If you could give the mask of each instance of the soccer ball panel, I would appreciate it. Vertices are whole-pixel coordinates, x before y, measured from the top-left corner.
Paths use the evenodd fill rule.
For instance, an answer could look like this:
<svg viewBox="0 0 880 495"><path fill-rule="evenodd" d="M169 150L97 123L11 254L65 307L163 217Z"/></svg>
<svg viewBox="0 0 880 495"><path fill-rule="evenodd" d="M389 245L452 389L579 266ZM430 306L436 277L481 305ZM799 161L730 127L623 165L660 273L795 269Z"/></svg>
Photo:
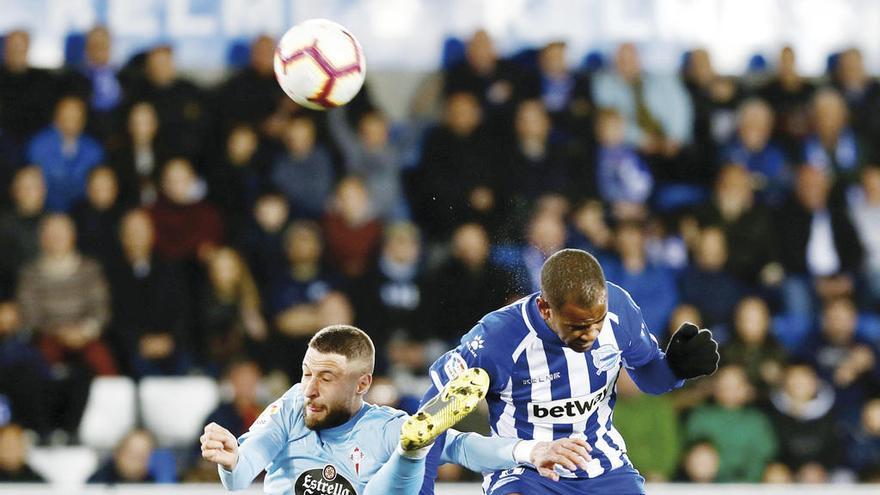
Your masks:
<svg viewBox="0 0 880 495"><path fill-rule="evenodd" d="M275 62L276 79L287 95L300 105L315 109L324 109L345 104L355 96L363 84L366 66L361 48L354 36L337 23L323 19L313 19L294 26L284 34L276 49Z"/></svg>

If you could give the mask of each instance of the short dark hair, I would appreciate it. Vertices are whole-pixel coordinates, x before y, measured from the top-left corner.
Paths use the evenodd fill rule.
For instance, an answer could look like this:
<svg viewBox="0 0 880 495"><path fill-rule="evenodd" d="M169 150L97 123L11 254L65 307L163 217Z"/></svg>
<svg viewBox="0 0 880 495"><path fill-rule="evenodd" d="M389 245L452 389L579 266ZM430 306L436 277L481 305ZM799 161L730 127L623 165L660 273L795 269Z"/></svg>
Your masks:
<svg viewBox="0 0 880 495"><path fill-rule="evenodd" d="M582 307L589 307L601 302L606 292L605 277L602 269L595 257L585 251L577 249L563 249L549 257L545 262L541 271L541 289L543 298L554 308L559 308L568 301Z"/></svg>
<svg viewBox="0 0 880 495"><path fill-rule="evenodd" d="M312 337L309 343L309 347L323 353L332 353L342 355L350 361L361 360L367 362L369 373L373 370L375 359L375 348L371 339L362 329L349 325L331 325L320 330Z"/></svg>

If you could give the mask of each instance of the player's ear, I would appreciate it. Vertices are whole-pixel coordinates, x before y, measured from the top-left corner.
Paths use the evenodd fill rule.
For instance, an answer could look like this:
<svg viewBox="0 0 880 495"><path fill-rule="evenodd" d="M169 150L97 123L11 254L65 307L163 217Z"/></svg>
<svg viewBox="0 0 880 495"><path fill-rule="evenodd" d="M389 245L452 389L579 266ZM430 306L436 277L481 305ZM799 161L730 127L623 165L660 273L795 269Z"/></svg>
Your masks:
<svg viewBox="0 0 880 495"><path fill-rule="evenodd" d="M370 387L373 379L372 374L366 373L358 378L356 393L360 395L366 394Z"/></svg>
<svg viewBox="0 0 880 495"><path fill-rule="evenodd" d="M548 320L551 316L551 310L549 302L545 300L541 295L536 298L536 303L539 311L543 319Z"/></svg>

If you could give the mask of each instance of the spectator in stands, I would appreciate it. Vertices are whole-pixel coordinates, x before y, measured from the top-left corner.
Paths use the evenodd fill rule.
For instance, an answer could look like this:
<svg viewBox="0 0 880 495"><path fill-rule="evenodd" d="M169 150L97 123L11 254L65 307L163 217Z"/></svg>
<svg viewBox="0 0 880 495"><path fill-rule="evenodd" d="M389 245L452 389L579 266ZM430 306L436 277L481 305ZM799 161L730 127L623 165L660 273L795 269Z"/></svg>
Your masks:
<svg viewBox="0 0 880 495"><path fill-rule="evenodd" d="M503 110L523 96L523 84L521 71L509 61L499 59L493 41L484 29L477 30L467 44L465 52L465 59L453 66L446 69L444 76L444 94L448 96L460 92L466 92L475 95L480 104L490 109Z"/></svg>
<svg viewBox="0 0 880 495"><path fill-rule="evenodd" d="M434 270L430 277L430 289L432 294L426 302L430 307L430 318L435 336L449 343L458 338L462 329L467 328L484 315L512 300L519 295L515 288L513 274L490 260L490 240L484 227L476 223L466 223L456 228L452 237L452 250L450 258Z"/></svg>
<svg viewBox="0 0 880 495"><path fill-rule="evenodd" d="M629 452L630 460L648 481L659 482L672 480L682 450L680 442L679 422L672 398L668 395L657 395L641 394L627 372L620 372L617 384L617 398L614 415L614 424L627 443L641 447Z"/></svg>
<svg viewBox="0 0 880 495"><path fill-rule="evenodd" d="M537 79L534 83L537 87L527 92L531 95L538 95L552 119L554 126L569 133L577 132L579 126L589 125L587 119L592 110L591 91L589 79L583 75L576 72L569 67L566 56L566 43L562 41L553 41L543 46L538 53Z"/></svg>
<svg viewBox="0 0 880 495"><path fill-rule="evenodd" d="M625 141L647 155L670 158L678 155L684 145L691 141L693 114L692 104L686 90L678 80L643 72L636 47L630 43L624 43L618 47L615 59L615 70L597 76L593 85L593 98L598 106L615 108L624 117L626 124Z"/></svg>
<svg viewBox="0 0 880 495"><path fill-rule="evenodd" d="M317 143L315 124L310 117L295 117L285 127L282 139L287 151L274 162L271 175L272 182L276 188L284 193L297 214L313 218L319 217L326 207L332 192L334 177L333 163L326 149Z"/></svg>
<svg viewBox="0 0 880 495"><path fill-rule="evenodd" d="M745 370L750 382L756 389L758 398L765 398L769 390L780 383L786 356L785 350L770 332L771 316L766 302L758 297L752 296L742 299L737 305L734 313L732 339L721 350L724 363L741 365Z"/></svg>
<svg viewBox="0 0 880 495"><path fill-rule="evenodd" d="M671 313L679 301L679 293L674 275L670 270L649 263L646 256L644 232L642 224L633 222L621 222L616 229L616 243L618 258L606 265L605 269L607 279L621 286L636 298L649 299L653 302L642 309L643 316L649 330L659 337L666 327Z"/></svg>
<svg viewBox="0 0 880 495"><path fill-rule="evenodd" d="M790 177L783 152L771 139L773 130L774 116L772 109L765 101L758 99L748 99L741 104L738 109L736 134L726 144L721 153L721 163L735 163L744 165L752 175L753 179L757 184L763 201L770 204L780 204L790 187Z"/></svg>
<svg viewBox="0 0 880 495"><path fill-rule="evenodd" d="M154 251L156 233L152 220L145 209L136 209L126 213L118 227L122 255L109 263L108 276L112 293L113 316L109 338L126 373L138 378L149 375L181 375L186 373L190 364L192 314L189 304L187 280L179 268L161 259Z"/></svg>
<svg viewBox="0 0 880 495"><path fill-rule="evenodd" d="M781 282L781 267L776 261L778 257L778 242L773 234L773 218L768 207L755 201L753 182L748 171L743 165L729 164L720 169L711 203L701 207L696 213L699 224L704 227L714 225L719 227L723 230L729 245L737 247L729 251L726 270L744 283L754 287L760 284L772 286Z"/></svg>
<svg viewBox="0 0 880 495"><path fill-rule="evenodd" d="M777 441L771 424L762 412L749 404L752 400L754 392L742 367L735 365L727 365L719 369L714 378L714 392L715 404L699 406L692 412L685 425L685 437L690 442L700 439L708 439L717 446L720 462L717 481L759 481L767 464L774 456L777 450ZM736 425L736 429L729 426Z"/></svg>
<svg viewBox="0 0 880 495"><path fill-rule="evenodd" d="M843 204L829 199L831 186L829 172L812 166L803 166L798 171L794 195L779 212L776 220L779 243L780 260L785 270L785 279L783 283L783 296L786 311L808 317L814 313L816 295L823 299L853 293L853 276L862 265L863 251L857 234Z"/></svg>
<svg viewBox="0 0 880 495"><path fill-rule="evenodd" d="M80 252L104 263L119 256L119 246L116 240L120 220L123 216L125 205L119 195L119 185L116 175L110 167L100 166L90 170L86 190L86 197L75 205L71 214L77 228L77 242Z"/></svg>
<svg viewBox="0 0 880 495"><path fill-rule="evenodd" d="M0 258L0 294L5 298L13 294L19 270L38 254L39 242L38 227L45 215L46 187L43 175L40 169L34 165L18 169L13 179L10 192L13 204L11 209L0 213L0 250L3 254Z"/></svg>
<svg viewBox="0 0 880 495"><path fill-rule="evenodd" d="M698 48L687 53L682 76L693 105L694 114L693 123L693 136L694 150L697 156L708 157L717 155L716 142L726 140L730 134L736 106L742 98L742 89L733 78L720 76L714 69L709 53L706 49Z"/></svg>
<svg viewBox="0 0 880 495"><path fill-rule="evenodd" d="M546 195L562 196L569 192L571 171L566 148L562 143L551 139L551 119L541 100L526 100L519 104L516 111L514 123L515 141L511 143L506 161L499 170L504 174L504 186L500 193L499 201L512 201L522 209L531 209L539 198Z"/></svg>
<svg viewBox="0 0 880 495"><path fill-rule="evenodd" d="M6 419L11 420L42 435L47 434L51 428L49 413L46 403L46 394L48 390L48 369L41 355L30 343L30 334L22 325L18 305L13 301L1 301L0 306L0 396L5 396L8 401L9 415Z"/></svg>
<svg viewBox="0 0 880 495"><path fill-rule="evenodd" d="M155 107L150 103L143 101L132 105L128 113L127 124L127 133L121 145L110 153L110 162L119 177L122 196L132 202L147 205L153 204L157 198L160 166L172 157L169 150L157 137L160 125Z"/></svg>
<svg viewBox="0 0 880 495"><path fill-rule="evenodd" d="M206 256L211 249L222 242L224 234L223 220L216 206L204 199L203 187L190 162L183 158L173 158L166 163L162 171L161 180L162 193L157 203L149 208L156 230L156 253L168 261L190 261Z"/></svg>
<svg viewBox="0 0 880 495"><path fill-rule="evenodd" d="M836 466L840 452L832 411L835 404L835 393L827 383L819 380L814 369L808 364L801 362L793 362L786 368L780 388L771 395L771 416L779 442L779 460L796 471L811 463L820 463L826 470Z"/></svg>
<svg viewBox="0 0 880 495"><path fill-rule="evenodd" d="M841 94L830 88L823 88L815 93L811 103L813 133L805 141L803 147L803 156L806 163L830 174L840 186L848 186L858 181L858 170L870 154L866 143L862 141L849 124L849 111Z"/></svg>
<svg viewBox="0 0 880 495"><path fill-rule="evenodd" d="M528 293L540 290L540 272L544 261L556 252L564 248L566 243L566 230L562 218L556 214L536 212L530 221L527 230L525 246L521 247L519 266L524 272L524 279L518 281L518 289Z"/></svg>
<svg viewBox="0 0 880 495"><path fill-rule="evenodd" d="M880 384L880 374L877 367L878 359L877 352L871 342L856 334L858 315L854 302L848 298L838 297L827 301L823 308L821 318L821 333L805 345L804 357L814 364L820 377L830 383L834 387L837 398L838 411L837 416L838 421L851 425L857 423L859 411L867 398Z"/></svg>
<svg viewBox="0 0 880 495"><path fill-rule="evenodd" d="M151 103L156 110L160 124L158 132L158 140L168 146L171 154L185 156L192 159L199 155L207 125L211 121L205 103L203 91L194 84L180 77L175 64L173 50L170 45L160 45L151 49L147 54L145 62L145 77L133 81L126 90L127 101L137 102L144 101Z"/></svg>
<svg viewBox="0 0 880 495"><path fill-rule="evenodd" d="M104 26L95 26L85 34L85 44L84 63L77 71L83 80L79 83L84 86L83 96L87 101L91 113L89 121L92 132L105 140L114 133L114 113L121 103L123 98L122 87L115 68L111 63L112 38L109 30Z"/></svg>
<svg viewBox="0 0 880 495"><path fill-rule="evenodd" d="M384 349L393 336L403 341L424 341L434 337L425 317L428 306L428 292L421 260L422 248L420 233L417 227L410 223L395 223L386 228L380 254L375 264L352 288L352 301L354 305L357 324L368 331L378 349ZM387 360L377 355L377 368L382 375L387 367Z"/></svg>
<svg viewBox="0 0 880 495"><path fill-rule="evenodd" d="M855 471L864 480L872 471L880 467L880 398L874 398L865 403L861 411L861 421L857 428L851 430L846 438L846 446L847 466Z"/></svg>
<svg viewBox="0 0 880 495"><path fill-rule="evenodd" d="M114 451L112 458L108 460L88 479L88 483L116 484L123 483L154 483L156 480L149 470L149 462L155 448L155 441L151 434L145 430L133 430L122 439Z"/></svg>
<svg viewBox="0 0 880 495"><path fill-rule="evenodd" d="M596 131L598 150L595 181L601 198L610 206L613 216L622 220L644 220L647 214L646 204L652 192L654 181L650 170L634 148L624 142L625 123L620 113L612 109L602 109L597 113Z"/></svg>
<svg viewBox="0 0 880 495"><path fill-rule="evenodd" d="M27 31L14 30L5 33L0 69L0 127L7 133L15 149L21 154L32 134L49 123L56 100L56 82L48 70L31 67L28 62L28 55L30 44L30 36Z"/></svg>
<svg viewBox="0 0 880 495"><path fill-rule="evenodd" d="M838 55L832 79L835 87L845 99L852 116L852 125L856 133L866 140L876 138L880 129L880 117L876 116L880 108L880 83L870 76L865 70L863 58L860 50L856 48L849 48Z"/></svg>
<svg viewBox="0 0 880 495"><path fill-rule="evenodd" d="M268 293L269 285L276 273L279 266L286 264L286 259L283 236L289 220L289 207L283 195L277 192L269 191L259 196L251 210L252 214L251 218L241 234L237 243L240 251L247 261L251 271L260 290L264 295Z"/></svg>
<svg viewBox="0 0 880 495"><path fill-rule="evenodd" d="M693 304L700 310L708 325L724 324L729 322L735 306L744 294L746 290L740 282L725 270L729 251L727 239L722 228L710 226L701 230L694 263L686 268L680 283L683 301Z"/></svg>
<svg viewBox="0 0 880 495"><path fill-rule="evenodd" d="M103 375L116 374L116 368L113 358L99 337L108 322L110 314L108 287L101 268L93 259L83 256L77 251L75 243L76 235L75 227L70 218L62 214L53 214L46 217L40 225L40 256L23 268L18 288L18 299L25 325L37 332L40 348L47 361L53 365L81 359L92 372Z"/></svg>
<svg viewBox="0 0 880 495"><path fill-rule="evenodd" d="M90 136L83 134L86 122L86 107L84 101L77 97L70 96L61 99L56 106L53 124L33 137L28 145L27 159L41 168L46 179L48 189L47 207L52 210L67 212L85 193L87 176L90 170L99 164L104 158L104 152L100 144Z"/></svg>
<svg viewBox="0 0 880 495"><path fill-rule="evenodd" d="M774 134L777 140L783 147L789 161L793 162L801 158L801 143L808 133L810 128L809 117L809 103L815 90L814 84L800 75L797 70L794 48L786 46L781 49L776 75L765 84L758 92L761 98L770 104L776 116Z"/></svg>
<svg viewBox="0 0 880 495"><path fill-rule="evenodd" d="M258 290L250 271L238 252L228 247L221 247L213 251L207 261L207 283L201 295L199 310L199 320L202 327L202 348L207 362L213 367L221 367L236 355L248 354L252 356L264 358L266 353L260 348L268 336L267 324L261 312L262 306Z"/></svg>
<svg viewBox="0 0 880 495"><path fill-rule="evenodd" d="M54 391L46 399L53 416L51 420L53 426L70 435L76 431L87 399L90 380L93 375L114 375L117 371L115 359L100 337L110 317L110 305L108 288L100 265L95 261L80 254L75 247L75 228L73 222L64 214L51 214L40 223L40 252L38 257L22 269L18 285L17 298L24 325L34 331L37 345L47 363L51 366Z"/></svg>
<svg viewBox="0 0 880 495"><path fill-rule="evenodd" d="M258 398L258 389L262 376L262 372L257 362L249 359L239 358L234 358L228 364L224 374L224 380L230 387L232 392L231 396L219 404L203 423L208 424L213 423L222 424L231 432L238 437L247 432L257 419L265 406Z"/></svg>
<svg viewBox="0 0 880 495"><path fill-rule="evenodd" d="M864 168L861 175L861 187L853 190L848 196L848 208L855 228L862 245L865 249L865 259L863 268L867 289L864 299L875 309L880 309L880 231L877 227L880 223L880 165L872 164Z"/></svg>
<svg viewBox="0 0 880 495"><path fill-rule="evenodd" d="M209 186L209 199L221 208L230 232L230 237L235 237L241 230L259 194L266 186L269 164L261 147L259 137L254 129L247 124L232 127L227 138L223 156L207 174Z"/></svg>
<svg viewBox="0 0 880 495"><path fill-rule="evenodd" d="M573 210L572 219L568 234L568 244L574 247L586 250L598 258L601 262L613 253L615 237L612 230L606 221L606 213L601 201L591 199L582 202Z"/></svg>
<svg viewBox="0 0 880 495"><path fill-rule="evenodd" d="M277 353L275 366L284 371L295 381L301 374L300 365L310 338L319 329L332 324L342 323L351 324L353 317L349 299L339 291L341 285L337 277L322 265L323 248L320 229L317 224L307 221L296 221L288 227L284 235L284 246L287 258L285 270L275 269L274 280L269 291L269 312L278 334L271 346Z"/></svg>
<svg viewBox="0 0 880 495"><path fill-rule="evenodd" d="M367 270L369 264L373 259L381 239L382 231L382 223L376 216L368 189L362 180L355 176L349 176L341 180L337 185L331 206L322 218L322 226L327 245L327 253L329 260L342 275L352 279L362 276Z"/></svg>
<svg viewBox="0 0 880 495"><path fill-rule="evenodd" d="M711 483L719 481L718 477L720 470L721 461L718 449L712 441L703 439L692 441L686 452L682 462L681 474L676 481L686 481L698 483Z"/></svg>
<svg viewBox="0 0 880 495"><path fill-rule="evenodd" d="M506 172L496 172L493 157L497 153L483 123L483 114L476 97L471 93L457 92L447 97L443 122L427 132L422 149L420 165L413 178L411 194L414 213L418 222L430 240L445 240L456 224L473 219L479 220L494 234L496 229L500 229L504 220L498 198L500 180ZM443 211L443 216L433 213Z"/></svg>
<svg viewBox="0 0 880 495"><path fill-rule="evenodd" d="M352 131L346 120L346 111L340 108L327 113L329 129L336 143L340 148L343 155L345 171L349 174L360 176L364 181L373 199L374 208L377 215L385 219L398 219L406 215L407 209L402 195L401 172L403 165L403 149L389 139L389 123L386 116L377 111L365 113L359 120L356 134Z"/></svg>
<svg viewBox="0 0 880 495"><path fill-rule="evenodd" d="M260 129L264 122L277 108L281 99L286 98L275 80L273 67L276 42L271 36L261 35L254 38L250 46L249 60L248 65L237 72L220 86L216 91L214 107L217 113L217 122L220 127L220 138L224 140L235 127L244 124L256 129Z"/></svg>
<svg viewBox="0 0 880 495"><path fill-rule="evenodd" d="M27 463L28 451L28 440L22 427L14 423L0 426L0 483L36 483L45 482L42 476L34 471Z"/></svg>

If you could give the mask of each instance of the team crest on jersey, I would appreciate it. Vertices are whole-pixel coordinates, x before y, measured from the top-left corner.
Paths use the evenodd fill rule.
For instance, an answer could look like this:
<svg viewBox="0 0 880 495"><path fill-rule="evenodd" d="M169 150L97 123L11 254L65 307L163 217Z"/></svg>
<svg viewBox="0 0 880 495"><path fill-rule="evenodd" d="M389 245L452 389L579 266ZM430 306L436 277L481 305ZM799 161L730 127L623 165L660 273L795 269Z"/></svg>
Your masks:
<svg viewBox="0 0 880 495"><path fill-rule="evenodd" d="M605 344L592 351L593 362L597 375L615 368L619 365L621 358L621 351L611 344Z"/></svg>
<svg viewBox="0 0 880 495"><path fill-rule="evenodd" d="M476 336L475 338L466 344L467 348L473 356L477 356L477 351L484 348L484 340L482 336Z"/></svg>
<svg viewBox="0 0 880 495"><path fill-rule="evenodd" d="M359 469L366 457L362 450L356 446L352 451L349 457L353 464L355 469L356 474L359 475Z"/></svg>
<svg viewBox="0 0 880 495"><path fill-rule="evenodd" d="M351 482L338 472L336 467L328 464L321 468L310 469L304 472L299 476L294 484L294 495L356 495L356 492Z"/></svg>

